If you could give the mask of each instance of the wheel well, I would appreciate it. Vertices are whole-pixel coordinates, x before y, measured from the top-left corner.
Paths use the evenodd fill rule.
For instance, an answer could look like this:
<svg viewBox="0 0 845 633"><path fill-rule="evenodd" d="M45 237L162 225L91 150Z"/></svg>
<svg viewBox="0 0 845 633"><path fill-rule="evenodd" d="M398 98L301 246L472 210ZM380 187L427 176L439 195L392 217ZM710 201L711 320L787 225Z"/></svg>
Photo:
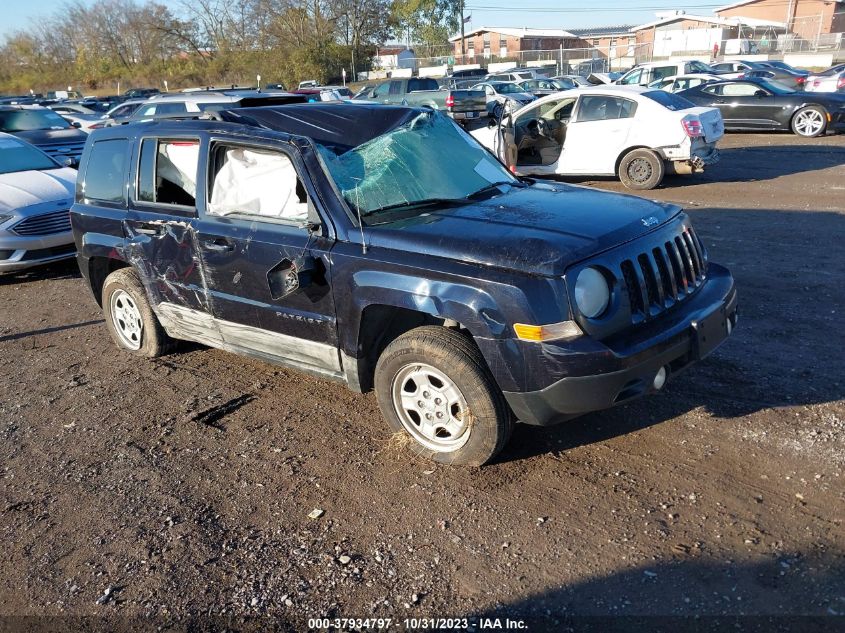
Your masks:
<svg viewBox="0 0 845 633"><path fill-rule="evenodd" d="M358 371L361 391L369 391L373 385L373 377L377 361L383 351L393 340L412 329L426 325L437 325L457 329L464 329L457 321L437 317L426 313L404 308L378 304L366 306L362 314L359 329L357 347L359 367Z"/></svg>
<svg viewBox="0 0 845 633"><path fill-rule="evenodd" d="M626 155L632 151L640 149L648 150L654 152L660 158L659 154L656 153L653 148L646 146L634 146L627 148L620 153L616 160L614 170L614 174L618 175L621 162Z"/></svg>
<svg viewBox="0 0 845 633"><path fill-rule="evenodd" d="M102 306L102 287L106 279L113 271L130 266L126 262L117 259L102 257L94 257L89 260L89 273L88 277L90 286L98 305Z"/></svg>

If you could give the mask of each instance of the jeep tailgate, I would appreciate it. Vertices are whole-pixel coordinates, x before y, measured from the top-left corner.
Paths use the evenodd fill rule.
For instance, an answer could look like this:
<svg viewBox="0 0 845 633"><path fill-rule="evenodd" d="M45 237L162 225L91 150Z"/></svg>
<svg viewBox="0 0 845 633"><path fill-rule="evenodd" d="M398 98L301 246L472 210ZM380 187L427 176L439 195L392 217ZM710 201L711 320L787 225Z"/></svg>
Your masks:
<svg viewBox="0 0 845 633"><path fill-rule="evenodd" d="M452 90L450 93L454 102L449 111L455 113L478 112L486 112L487 104L487 100L485 92L481 90Z"/></svg>

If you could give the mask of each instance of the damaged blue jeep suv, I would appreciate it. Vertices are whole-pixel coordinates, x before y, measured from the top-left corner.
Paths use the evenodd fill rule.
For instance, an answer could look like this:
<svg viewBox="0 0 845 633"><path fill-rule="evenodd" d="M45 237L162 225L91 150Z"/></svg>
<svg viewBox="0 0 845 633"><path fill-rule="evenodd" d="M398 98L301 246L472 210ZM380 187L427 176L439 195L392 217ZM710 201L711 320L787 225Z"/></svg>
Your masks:
<svg viewBox="0 0 845 633"><path fill-rule="evenodd" d="M102 129L92 133L82 156L72 220L81 270L103 311L114 343L131 354L153 357L170 351L176 340L190 340L341 381L355 391L375 390L382 413L394 431L409 434L414 451L443 463L481 465L491 460L507 442L515 421L543 426L623 403L661 388L672 375L710 353L729 335L736 322L736 293L730 272L709 260L705 248L680 207L563 184L516 178L450 119L432 110L364 104L322 103L221 111L214 120L170 121Z"/></svg>

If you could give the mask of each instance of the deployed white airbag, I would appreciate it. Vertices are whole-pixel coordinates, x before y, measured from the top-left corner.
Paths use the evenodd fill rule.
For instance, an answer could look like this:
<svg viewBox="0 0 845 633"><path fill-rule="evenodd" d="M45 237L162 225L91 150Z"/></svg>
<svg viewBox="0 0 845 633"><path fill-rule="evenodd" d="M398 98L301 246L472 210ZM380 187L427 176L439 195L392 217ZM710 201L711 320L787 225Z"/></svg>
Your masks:
<svg viewBox="0 0 845 633"><path fill-rule="evenodd" d="M298 176L288 157L280 153L236 148L226 150L226 161L215 177L208 213L219 215L242 213L295 221L307 220L307 203L299 201L296 190Z"/></svg>

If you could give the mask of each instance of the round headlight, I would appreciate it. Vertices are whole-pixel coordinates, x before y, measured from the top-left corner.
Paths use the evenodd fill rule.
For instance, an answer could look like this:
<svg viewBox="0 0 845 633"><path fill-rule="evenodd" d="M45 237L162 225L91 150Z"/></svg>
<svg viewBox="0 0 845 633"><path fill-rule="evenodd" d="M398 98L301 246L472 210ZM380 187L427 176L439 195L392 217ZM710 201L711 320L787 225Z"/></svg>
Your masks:
<svg viewBox="0 0 845 633"><path fill-rule="evenodd" d="M596 269L588 267L581 271L577 278L574 291L576 305L581 314L588 318L594 318L602 314L608 306L610 299L610 288L603 274Z"/></svg>

